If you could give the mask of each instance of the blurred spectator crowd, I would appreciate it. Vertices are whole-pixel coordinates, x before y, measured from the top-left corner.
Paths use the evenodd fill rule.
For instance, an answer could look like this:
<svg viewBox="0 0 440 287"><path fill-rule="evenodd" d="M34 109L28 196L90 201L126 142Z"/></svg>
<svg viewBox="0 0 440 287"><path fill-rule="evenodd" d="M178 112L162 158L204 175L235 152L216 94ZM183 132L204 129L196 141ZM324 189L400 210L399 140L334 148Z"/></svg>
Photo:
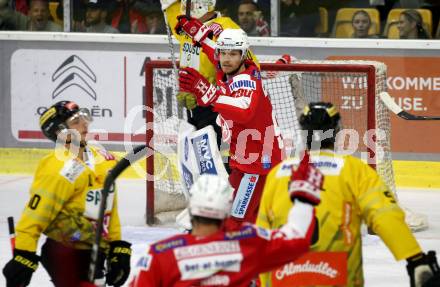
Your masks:
<svg viewBox="0 0 440 287"><path fill-rule="evenodd" d="M278 36L291 37L325 37L348 38L385 38L418 39L440 38L440 1L436 0L238 0L217 0L216 7L222 14L233 19L251 36L271 36L271 1L279 1L278 30ZM159 0L72 0L72 32L119 33L165 34L166 30L165 23ZM47 31L63 31L63 0L0 0L0 30Z"/></svg>

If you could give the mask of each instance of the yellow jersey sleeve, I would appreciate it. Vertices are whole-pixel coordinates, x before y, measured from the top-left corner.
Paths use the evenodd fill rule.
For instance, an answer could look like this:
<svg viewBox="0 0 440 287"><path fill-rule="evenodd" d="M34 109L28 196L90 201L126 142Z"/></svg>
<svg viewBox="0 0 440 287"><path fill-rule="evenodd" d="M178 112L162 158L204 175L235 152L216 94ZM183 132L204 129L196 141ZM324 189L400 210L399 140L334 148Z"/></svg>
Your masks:
<svg viewBox="0 0 440 287"><path fill-rule="evenodd" d="M112 241L121 240L121 230L119 214L118 209L117 193L116 192L113 202L113 207L111 213L109 228L109 233L108 237L110 242Z"/></svg>
<svg viewBox="0 0 440 287"><path fill-rule="evenodd" d="M74 185L58 172L60 165L56 161L50 160L43 160L38 166L35 177L30 189L30 199L24 210L16 228L16 248L33 252L36 251L38 240L41 234L55 218L63 207L66 202L74 192Z"/></svg>
<svg viewBox="0 0 440 287"><path fill-rule="evenodd" d="M363 164L357 164L360 178L359 187L355 192L359 192L356 196L363 217L367 224L384 242L393 254L396 260L405 259L422 251L414 236L405 222L405 214L399 206L396 201L393 194L375 171L370 166Z"/></svg>

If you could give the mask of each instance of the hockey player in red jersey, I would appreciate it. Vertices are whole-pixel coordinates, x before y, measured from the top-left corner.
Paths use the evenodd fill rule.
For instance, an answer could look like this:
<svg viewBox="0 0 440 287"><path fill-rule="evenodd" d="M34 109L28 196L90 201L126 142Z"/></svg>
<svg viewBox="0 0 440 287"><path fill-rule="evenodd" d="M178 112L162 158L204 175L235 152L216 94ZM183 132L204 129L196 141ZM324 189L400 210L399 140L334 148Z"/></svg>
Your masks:
<svg viewBox="0 0 440 287"><path fill-rule="evenodd" d="M215 44L208 37L206 27L197 20L180 17L180 26L195 42L201 44L204 52L217 67L217 87L212 84L193 68L184 68L180 70L179 77L180 90L195 94L199 106L212 106L214 111L219 113L218 124L222 126L223 140L230 144L230 160L229 165L231 169L229 180L235 191L230 224L237 227L244 221L255 223L260 200L266 176L271 168L282 160L283 152L283 142L276 121L270 100L263 88L259 69L255 63L247 59L249 44L246 33L240 29L225 29L219 36Z"/></svg>
<svg viewBox="0 0 440 287"><path fill-rule="evenodd" d="M206 174L200 176L191 189L191 196L189 202L189 211L193 228L192 233L179 235L163 240L150 246L148 255L140 259L138 264L139 272L134 278L130 285L131 287L160 286L164 287L171 286L178 287L189 286L244 286L248 287L252 279L259 273L281 265L304 254L308 250L315 225L314 212L314 206L320 203L320 192L323 181L323 176L314 166L309 164L309 158L308 153L291 177L289 185L290 199L295 202L294 207L290 210L287 223L278 230L268 230L249 224L244 224L240 230L228 231L222 226L224 219L230 214L232 189L227 182L218 176Z"/></svg>

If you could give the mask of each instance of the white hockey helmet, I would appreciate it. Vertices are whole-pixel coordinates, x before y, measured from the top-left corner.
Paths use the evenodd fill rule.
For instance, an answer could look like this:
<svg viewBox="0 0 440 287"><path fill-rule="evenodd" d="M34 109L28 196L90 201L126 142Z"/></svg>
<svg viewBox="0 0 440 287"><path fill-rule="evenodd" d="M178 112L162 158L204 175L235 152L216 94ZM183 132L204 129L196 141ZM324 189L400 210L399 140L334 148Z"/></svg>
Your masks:
<svg viewBox="0 0 440 287"><path fill-rule="evenodd" d="M248 36L244 30L237 28L239 29L226 29L222 31L217 40L215 46L215 54L217 58L220 50L241 50L242 54L242 60L246 57L249 46L250 46Z"/></svg>
<svg viewBox="0 0 440 287"><path fill-rule="evenodd" d="M199 18L206 14L206 13L214 10L215 8L216 0L192 0L191 3L190 16L195 18ZM186 13L186 6L187 0L181 0L181 13L184 14Z"/></svg>
<svg viewBox="0 0 440 287"><path fill-rule="evenodd" d="M190 189L189 210L190 215L222 220L228 216L232 207L232 200L233 190L228 181L216 175L202 174L196 181Z"/></svg>

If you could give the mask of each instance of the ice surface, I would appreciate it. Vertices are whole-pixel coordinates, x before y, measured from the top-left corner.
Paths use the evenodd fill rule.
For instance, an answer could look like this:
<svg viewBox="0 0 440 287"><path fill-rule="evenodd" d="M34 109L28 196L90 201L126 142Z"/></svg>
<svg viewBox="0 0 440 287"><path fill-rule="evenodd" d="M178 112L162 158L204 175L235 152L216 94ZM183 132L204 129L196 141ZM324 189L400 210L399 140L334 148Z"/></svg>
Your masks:
<svg viewBox="0 0 440 287"><path fill-rule="evenodd" d="M176 233L179 231L171 226L165 227L148 227L144 224L145 198L145 183L139 180L120 180L118 184L119 188L119 206L124 240L132 242L133 246L133 255L132 266L147 248L148 244ZM391 254L377 236L365 235L363 247L364 257L364 266L366 281L365 286L383 287L402 286L409 286L409 282L405 267L405 262L396 262ZM28 176L8 176L0 175L0 269L11 257L6 217L13 216L17 221L28 198L28 191L32 178ZM428 215L430 229L415 234L424 250L434 249L440 254L440 190L411 190L405 189L398 192L399 200L407 207L415 211ZM40 266L33 277L30 286L52 286L44 269ZM0 275L0 286L5 286L4 276ZM39 240L41 244L45 240Z"/></svg>

